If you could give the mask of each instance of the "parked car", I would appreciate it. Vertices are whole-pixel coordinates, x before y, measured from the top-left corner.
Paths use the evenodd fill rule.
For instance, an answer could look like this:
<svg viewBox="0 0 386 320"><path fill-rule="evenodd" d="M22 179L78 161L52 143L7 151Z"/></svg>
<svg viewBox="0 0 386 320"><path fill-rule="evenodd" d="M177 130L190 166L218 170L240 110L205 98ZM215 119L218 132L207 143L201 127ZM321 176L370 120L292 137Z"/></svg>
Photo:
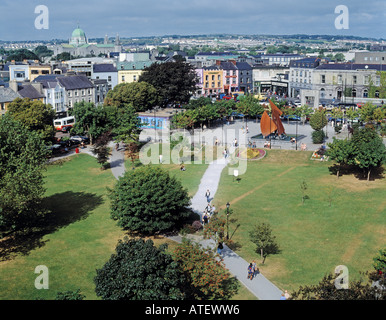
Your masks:
<svg viewBox="0 0 386 320"><path fill-rule="evenodd" d="M287 115L283 116L284 121L285 120L296 121L300 121L301 119L301 117L296 115Z"/></svg>
<svg viewBox="0 0 386 320"><path fill-rule="evenodd" d="M72 136L70 137L70 141L76 142L78 143L85 142L83 143L87 144L91 141L90 140L87 136L83 136L77 135L76 136Z"/></svg>

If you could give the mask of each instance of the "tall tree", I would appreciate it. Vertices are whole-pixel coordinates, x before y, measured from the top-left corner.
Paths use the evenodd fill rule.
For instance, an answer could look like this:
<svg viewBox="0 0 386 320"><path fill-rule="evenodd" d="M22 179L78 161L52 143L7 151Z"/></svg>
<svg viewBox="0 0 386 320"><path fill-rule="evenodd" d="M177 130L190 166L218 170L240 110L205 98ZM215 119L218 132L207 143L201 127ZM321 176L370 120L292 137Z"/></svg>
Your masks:
<svg viewBox="0 0 386 320"><path fill-rule="evenodd" d="M144 166L132 171L127 171L124 176L120 177L119 181L110 193L111 207L111 217L118 221L118 225L123 228L134 232L146 234L153 234L168 231L181 225L190 214L187 208L190 202L187 191L175 177L170 175L169 172L159 167Z"/></svg>
<svg viewBox="0 0 386 320"><path fill-rule="evenodd" d="M122 83L114 87L114 89L109 91L105 99L104 105L110 105L118 107L122 107L128 104L132 105L136 111L145 111L151 109L157 105L159 97L156 88L152 85L146 82L135 82L131 83Z"/></svg>
<svg viewBox="0 0 386 320"><path fill-rule="evenodd" d="M188 103L192 94L197 90L198 77L193 66L191 64L180 61L175 62L155 63L144 69L144 70L139 79L139 82L146 82L152 85L156 88L160 98L159 102L162 107L166 107L170 104L182 103L180 104Z"/></svg>
<svg viewBox="0 0 386 320"><path fill-rule="evenodd" d="M9 104L8 109L9 114L16 120L18 120L30 130L35 131L47 142L52 140L55 135L55 130L53 124L55 114L54 110L50 104L45 104L40 101L33 101L27 98L22 99L17 97L14 101Z"/></svg>
<svg viewBox="0 0 386 320"><path fill-rule="evenodd" d="M82 101L74 105L73 109L70 109L69 114L75 116L75 124L71 130L71 133L76 134L87 134L90 139L90 143L93 144L94 140L103 134L106 130L106 115L103 108L98 106L97 108L94 103Z"/></svg>
<svg viewBox="0 0 386 320"><path fill-rule="evenodd" d="M191 241L184 238L181 244L177 245L174 251L173 256L184 273L187 280L187 289L185 290L188 295L188 298L201 300L222 299L227 299L234 294L236 288L228 285L230 279L230 275L223 262L217 259L211 250L205 250L200 244L191 242Z"/></svg>
<svg viewBox="0 0 386 320"><path fill-rule="evenodd" d="M34 131L30 131L18 121L14 120L7 114L0 118L0 237L5 233L18 230L22 230L32 225L36 218L45 213L41 206L41 201L45 191L42 171L45 164L48 151L41 137Z"/></svg>
<svg viewBox="0 0 386 320"><path fill-rule="evenodd" d="M380 289L361 279L360 280L350 281L349 288L347 289L338 289L335 284L336 276L328 273L317 285L310 285L302 286L296 291L291 294L291 299L294 300L383 300L386 298L385 291Z"/></svg>
<svg viewBox="0 0 386 320"><path fill-rule="evenodd" d="M256 224L249 234L251 241L256 244L256 252L261 254L262 259L263 259L262 263L264 263L268 255L277 253L279 251L279 247L276 241L276 237L272 234L272 230L270 225L266 223L260 223Z"/></svg>
<svg viewBox="0 0 386 320"><path fill-rule="evenodd" d="M333 142L328 144L329 149L327 150L327 154L331 159L336 161L337 162L339 166L337 172L337 178L339 178L340 171L343 166L344 165L348 165L352 163L353 159L354 145L349 140L345 139L346 140L337 139L333 136Z"/></svg>
<svg viewBox="0 0 386 320"><path fill-rule="evenodd" d="M129 239L126 237L123 241L119 240L116 251L101 269L96 270L97 274L94 280L96 286L95 290L97 295L104 300L182 300L185 296L183 291L184 281L183 275L177 264L166 251L167 245L161 245L159 248L155 247L152 240L134 239Z"/></svg>
<svg viewBox="0 0 386 320"><path fill-rule="evenodd" d="M360 168L367 171L367 180L370 180L371 170L374 168L378 167L383 164L386 160L386 148L381 137L377 133L374 128L366 127L355 132L352 138L352 142L355 147L355 150L353 154L354 161L353 163Z"/></svg>
<svg viewBox="0 0 386 320"><path fill-rule="evenodd" d="M133 107L129 104L121 107L113 107L109 108L108 115L108 122L112 132L115 136L115 141L121 141L128 144L133 142L137 144L141 130L141 121L138 115Z"/></svg>

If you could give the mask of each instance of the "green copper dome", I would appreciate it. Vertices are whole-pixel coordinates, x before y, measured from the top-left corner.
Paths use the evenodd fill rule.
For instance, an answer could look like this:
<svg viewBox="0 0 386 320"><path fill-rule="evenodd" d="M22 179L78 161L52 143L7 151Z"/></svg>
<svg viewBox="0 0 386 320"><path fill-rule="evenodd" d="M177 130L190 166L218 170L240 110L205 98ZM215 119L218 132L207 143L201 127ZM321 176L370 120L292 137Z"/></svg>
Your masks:
<svg viewBox="0 0 386 320"><path fill-rule="evenodd" d="M78 27L72 32L72 35L69 44L73 46L78 47L87 44L87 39L84 31Z"/></svg>
<svg viewBox="0 0 386 320"><path fill-rule="evenodd" d="M73 31L72 36L74 38L78 37L82 38L85 37L85 33L82 29L78 28L77 28Z"/></svg>

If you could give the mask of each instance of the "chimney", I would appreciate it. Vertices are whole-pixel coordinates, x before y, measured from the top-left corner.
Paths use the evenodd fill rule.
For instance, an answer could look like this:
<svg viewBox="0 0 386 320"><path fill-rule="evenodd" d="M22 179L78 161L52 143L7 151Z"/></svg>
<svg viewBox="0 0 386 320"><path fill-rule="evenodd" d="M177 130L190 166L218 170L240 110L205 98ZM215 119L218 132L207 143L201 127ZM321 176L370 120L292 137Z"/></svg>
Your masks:
<svg viewBox="0 0 386 320"><path fill-rule="evenodd" d="M38 82L31 82L31 84L38 92L42 94L43 92L43 90L42 83Z"/></svg>
<svg viewBox="0 0 386 320"><path fill-rule="evenodd" d="M16 81L14 80L10 81L9 82L9 88L13 90L13 91L17 93L18 91L18 85Z"/></svg>

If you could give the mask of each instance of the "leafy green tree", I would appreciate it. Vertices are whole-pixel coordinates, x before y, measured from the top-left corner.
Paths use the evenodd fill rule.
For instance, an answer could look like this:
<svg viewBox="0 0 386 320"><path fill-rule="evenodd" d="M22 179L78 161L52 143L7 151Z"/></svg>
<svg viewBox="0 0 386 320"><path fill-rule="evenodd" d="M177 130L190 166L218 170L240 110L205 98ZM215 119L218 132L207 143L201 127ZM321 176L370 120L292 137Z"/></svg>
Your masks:
<svg viewBox="0 0 386 320"><path fill-rule="evenodd" d="M196 109L205 105L211 104L212 102L211 98L207 97L200 97L197 99L191 99L187 105L185 106L184 107L188 109Z"/></svg>
<svg viewBox="0 0 386 320"><path fill-rule="evenodd" d="M135 82L131 83L122 83L114 87L114 89L109 91L106 96L104 104L119 107L129 104L133 106L136 111L145 111L151 109L157 105L159 97L156 88L150 84L146 82Z"/></svg>
<svg viewBox="0 0 386 320"><path fill-rule="evenodd" d="M71 130L71 134L79 134L81 135L86 133L90 139L90 143L93 144L94 140L103 134L106 130L106 115L103 107L99 106L97 107L94 103L82 101L83 102L75 103L73 109L69 109L69 114L75 116L75 124Z"/></svg>
<svg viewBox="0 0 386 320"><path fill-rule="evenodd" d="M17 97L13 102L10 103L8 107L8 111L12 118L18 120L30 130L35 131L47 142L51 141L55 134L55 130L53 124L55 114L54 110L50 104L45 104L40 101L33 101L27 98L22 99Z"/></svg>
<svg viewBox="0 0 386 320"><path fill-rule="evenodd" d="M176 114L174 114L172 120L173 128L186 129L188 129L193 128L198 121L198 109L189 109L184 112L180 112Z"/></svg>
<svg viewBox="0 0 386 320"><path fill-rule="evenodd" d="M273 235L271 227L269 224L262 222L264 223L256 224L249 234L251 240L256 246L256 252L261 254L262 260L263 265L266 259L269 254L274 254L278 253L279 247L276 241L276 236Z"/></svg>
<svg viewBox="0 0 386 320"><path fill-rule="evenodd" d="M384 300L386 297L386 290L381 290L370 283L372 282L366 282L362 279L358 280L350 280L349 287L348 289L338 289L335 284L336 276L331 274L329 274L324 276L322 280L316 285L310 285L302 286L296 291L291 293L291 300Z"/></svg>
<svg viewBox="0 0 386 320"><path fill-rule="evenodd" d="M6 61L10 61L15 60L15 61L32 60L39 60L39 57L33 52L27 49L15 49L17 50L12 50L7 53L9 54L8 56L6 60Z"/></svg>
<svg viewBox="0 0 386 320"><path fill-rule="evenodd" d="M183 290L184 284L184 277L177 264L166 251L167 245L163 244L159 248L155 247L152 240L134 239L128 239L126 236L123 241L119 240L116 251L101 269L96 270L97 276L94 278L96 294L104 300L179 300L184 299L185 295Z"/></svg>
<svg viewBox="0 0 386 320"><path fill-rule="evenodd" d="M61 61L65 61L70 60L74 58L69 52L64 52L62 53L61 53L51 59L52 60Z"/></svg>
<svg viewBox="0 0 386 320"><path fill-rule="evenodd" d="M139 82L146 82L152 85L156 88L160 98L159 102L162 107L168 106L170 104L180 103L183 104L188 103L192 95L197 90L198 77L193 66L191 64L180 61L175 61L177 62L155 63L144 69L144 70L139 79Z"/></svg>
<svg viewBox="0 0 386 320"><path fill-rule="evenodd" d="M382 138L378 135L374 129L366 127L355 132L352 138L352 142L355 147L355 150L353 154L354 159L353 164L366 171L367 171L367 179L369 182L371 171L372 169L378 167L383 164L386 160L386 148L383 143Z"/></svg>
<svg viewBox="0 0 386 320"><path fill-rule="evenodd" d="M97 161L101 166L102 171L106 168L106 164L109 158L109 151L107 145L111 139L110 134L110 132L106 132L100 136L96 141L94 147L93 146L92 151L97 157Z"/></svg>
<svg viewBox="0 0 386 320"><path fill-rule="evenodd" d="M327 154L331 159L336 161L337 162L339 166L337 172L337 178L339 178L339 174L341 169L343 165L348 165L352 163L353 159L354 147L350 140L344 139L346 140L337 139L333 136L333 142L328 144L328 147Z"/></svg>
<svg viewBox="0 0 386 320"><path fill-rule="evenodd" d="M51 56L53 55L53 51L48 49L47 46L43 46L41 45L36 47L33 52L39 57L39 59L46 57Z"/></svg>
<svg viewBox="0 0 386 320"><path fill-rule="evenodd" d="M111 128L111 133L115 135L115 140L124 142L126 145L133 142L137 144L141 130L141 121L136 112L134 108L130 105L125 105L122 107L111 107L108 113L108 118L109 128Z"/></svg>
<svg viewBox="0 0 386 320"><path fill-rule="evenodd" d="M322 110L317 110L311 115L310 120L310 125L314 131L312 134L312 137L313 143L318 144L323 142L325 135L322 129L326 126L328 122L324 111Z"/></svg>
<svg viewBox="0 0 386 320"><path fill-rule="evenodd" d="M386 273L386 248L382 248L384 249L379 250L378 255L373 258L373 266L376 271L381 271L383 274Z"/></svg>
<svg viewBox="0 0 386 320"><path fill-rule="evenodd" d="M169 172L159 167L144 166L132 171L127 171L124 176L120 178L114 189L110 191L111 209L111 217L118 221L118 225L123 228L134 232L146 234L154 234L160 232L165 232L177 227L186 220L190 213L187 208L189 205L190 201L187 191L175 177L170 175Z"/></svg>
<svg viewBox="0 0 386 320"><path fill-rule="evenodd" d="M294 113L301 118L304 126L306 119L306 118L312 114L313 110L313 108L307 105L302 105L294 110Z"/></svg>
<svg viewBox="0 0 386 320"><path fill-rule="evenodd" d="M316 131L321 130L326 126L328 122L324 111L322 110L317 110L311 115L310 120L310 125L314 131L315 129Z"/></svg>
<svg viewBox="0 0 386 320"><path fill-rule="evenodd" d="M346 111L346 116L349 121L353 122L353 120L359 117L359 112L352 107L351 107L347 110Z"/></svg>
<svg viewBox="0 0 386 320"><path fill-rule="evenodd" d="M364 122L370 122L374 120L374 113L377 107L371 103L369 102L368 102L360 108L360 120Z"/></svg>
<svg viewBox="0 0 386 320"><path fill-rule="evenodd" d="M33 225L34 221L45 213L41 203L45 191L44 186L43 171L48 151L41 137L35 132L29 130L18 121L16 121L9 115L7 114L0 118L0 238L6 233L14 231L21 231Z"/></svg>
<svg viewBox="0 0 386 320"><path fill-rule="evenodd" d="M235 294L237 288L228 285L230 281L230 275L222 261L217 259L213 252L214 251L204 249L200 244L191 242L189 239L184 238L181 243L174 249L173 256L184 273L187 280L186 287L186 292L189 299L205 300L220 299L228 299Z"/></svg>

